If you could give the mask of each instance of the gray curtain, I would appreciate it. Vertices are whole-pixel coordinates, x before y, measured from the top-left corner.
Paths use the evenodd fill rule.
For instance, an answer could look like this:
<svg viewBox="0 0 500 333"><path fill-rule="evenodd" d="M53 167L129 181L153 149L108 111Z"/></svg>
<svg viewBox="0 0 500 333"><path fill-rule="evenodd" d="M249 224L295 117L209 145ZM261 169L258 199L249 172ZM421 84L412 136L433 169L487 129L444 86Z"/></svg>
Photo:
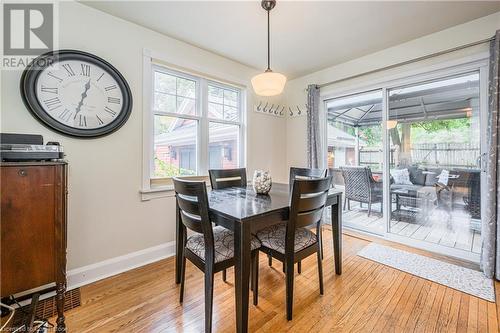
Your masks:
<svg viewBox="0 0 500 333"><path fill-rule="evenodd" d="M488 143L487 170L487 188L482 192L486 194L486 203L482 228L482 236L483 242L481 256L481 266L486 276L492 278L500 279L500 216L499 208L500 206L500 192L498 188L498 181L500 178L499 155L499 148L498 135L500 130L500 126L498 114L499 110L499 94L500 30L496 32L495 39L491 41L490 48L489 100L488 121L487 139Z"/></svg>
<svg viewBox="0 0 500 333"><path fill-rule="evenodd" d="M308 168L319 168L321 164L321 138L320 117L319 113L320 93L320 88L316 85L309 85L307 89L307 146Z"/></svg>

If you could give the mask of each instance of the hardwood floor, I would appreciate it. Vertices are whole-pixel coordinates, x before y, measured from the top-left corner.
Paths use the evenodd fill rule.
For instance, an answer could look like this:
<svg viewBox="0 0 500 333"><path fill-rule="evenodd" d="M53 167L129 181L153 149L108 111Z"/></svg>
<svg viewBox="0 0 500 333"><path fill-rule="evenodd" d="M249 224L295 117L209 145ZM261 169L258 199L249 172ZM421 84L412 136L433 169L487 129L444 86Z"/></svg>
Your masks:
<svg viewBox="0 0 500 333"><path fill-rule="evenodd" d="M295 275L294 319L287 322L285 312L285 282L280 263L275 262L273 268L267 267L267 257L260 255L259 303L257 307L251 305L249 331L254 332L477 332L498 332L498 308L495 304L371 261L355 255L370 241L344 234L344 267L342 276L335 276L332 256L331 233L326 226L324 231L325 245L324 273L325 295L320 297L316 262L316 258L311 257L303 261L301 275ZM173 257L92 284L81 288L82 306L66 312L66 321L70 332L202 332L204 322L203 274L191 264L187 263L185 298L183 306L178 303L179 288L174 282L174 259ZM213 332L233 332L235 327L233 268L228 273L228 283L223 283L218 273L215 280ZM410 249L398 244L398 248ZM497 298L500 297L497 284ZM422 254L426 252L414 251Z"/></svg>

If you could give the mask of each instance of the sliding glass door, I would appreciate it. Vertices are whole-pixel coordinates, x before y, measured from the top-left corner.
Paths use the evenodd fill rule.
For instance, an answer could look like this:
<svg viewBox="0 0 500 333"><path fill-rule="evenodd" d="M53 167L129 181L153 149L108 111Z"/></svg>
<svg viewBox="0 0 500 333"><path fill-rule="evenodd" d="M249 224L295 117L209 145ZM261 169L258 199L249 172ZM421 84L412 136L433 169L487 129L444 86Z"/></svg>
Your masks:
<svg viewBox="0 0 500 333"><path fill-rule="evenodd" d="M472 260L478 260L481 247L481 188L484 178L485 134L485 124L487 66L485 62L479 62L458 68L390 82L369 90L336 96L325 100L327 119L326 129L327 165L333 175L335 186L344 191L344 222L345 226L423 248Z"/></svg>
<svg viewBox="0 0 500 333"><path fill-rule="evenodd" d="M391 151L390 173L391 177L390 192L389 231L390 233L447 247L476 253L480 253L481 212L480 201L481 195L480 186L481 131L480 104L480 78L479 71L462 74L406 86L396 87L388 90L389 101L387 126L388 144L386 148Z"/></svg>
<svg viewBox="0 0 500 333"><path fill-rule="evenodd" d="M385 225L382 212L383 202L383 188L382 183L383 159L382 100L382 90L375 90L330 100L326 103L327 113L327 165L334 177L334 183L345 191L344 217L343 221L345 225L359 230L379 234L385 233Z"/></svg>

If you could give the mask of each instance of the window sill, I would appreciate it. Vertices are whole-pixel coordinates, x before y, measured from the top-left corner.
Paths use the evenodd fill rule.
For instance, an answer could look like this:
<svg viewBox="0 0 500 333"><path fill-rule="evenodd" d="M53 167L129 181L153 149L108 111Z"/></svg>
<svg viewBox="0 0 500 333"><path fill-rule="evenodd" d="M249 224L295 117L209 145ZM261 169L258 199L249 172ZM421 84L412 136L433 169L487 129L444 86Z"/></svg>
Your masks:
<svg viewBox="0 0 500 333"><path fill-rule="evenodd" d="M148 201L154 199L162 198L167 197L173 197L175 196L174 189L173 185L166 185L164 186L159 186L148 188L142 189L139 191L141 196L141 201Z"/></svg>
<svg viewBox="0 0 500 333"><path fill-rule="evenodd" d="M141 201L148 201L154 199L169 197L175 197L174 186L173 184L157 185L153 185L149 188L144 188L139 191L141 197ZM206 177L192 176L190 180L205 180ZM211 183L207 182L207 188L210 189L210 184ZM172 180L169 177L168 180ZM184 177L188 179L188 177Z"/></svg>

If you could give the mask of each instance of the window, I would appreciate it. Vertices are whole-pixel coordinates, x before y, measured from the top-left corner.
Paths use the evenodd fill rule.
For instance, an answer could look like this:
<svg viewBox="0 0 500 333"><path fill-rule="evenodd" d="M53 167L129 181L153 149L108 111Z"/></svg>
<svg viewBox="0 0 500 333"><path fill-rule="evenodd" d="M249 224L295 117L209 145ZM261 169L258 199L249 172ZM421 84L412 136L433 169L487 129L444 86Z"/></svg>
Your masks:
<svg viewBox="0 0 500 333"><path fill-rule="evenodd" d="M154 65L152 73L153 79L152 109L153 117L153 161L150 178L167 178L175 176L202 176L207 174L208 169L236 168L242 166L243 138L242 92L239 88Z"/></svg>

